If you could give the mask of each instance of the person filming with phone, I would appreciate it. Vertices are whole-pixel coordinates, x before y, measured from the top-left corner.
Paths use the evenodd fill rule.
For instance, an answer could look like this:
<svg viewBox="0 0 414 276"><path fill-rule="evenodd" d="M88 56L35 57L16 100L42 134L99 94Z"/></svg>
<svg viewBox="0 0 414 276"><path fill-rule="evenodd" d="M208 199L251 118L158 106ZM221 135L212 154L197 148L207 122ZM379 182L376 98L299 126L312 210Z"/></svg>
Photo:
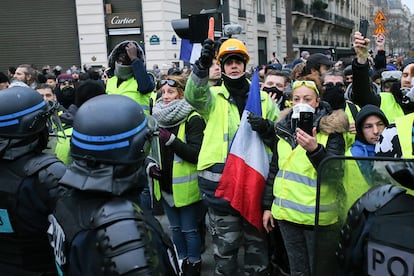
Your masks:
<svg viewBox="0 0 414 276"><path fill-rule="evenodd" d="M317 170L319 165L323 159L330 155L343 155L345 150L345 142L342 134L347 131L349 124L345 112L341 109L333 111L328 103L321 100L319 96L319 91L315 82L310 80L298 80L293 83L292 90L292 101L293 107L279 120L274 126L276 142L262 202L263 209L263 225L267 232L279 226L288 256L291 275L311 275L313 260L313 234L315 223L315 218ZM336 195L330 191L321 190L321 208L336 204ZM335 214L328 211L321 214L319 224L325 226L334 225L337 221ZM327 256L334 256L334 248L325 247L325 251ZM252 130L257 129L257 125L264 122L257 120L251 120ZM333 172L333 178L337 179L341 172L339 167L337 172ZM328 265L332 261L329 257L325 259ZM328 226L325 231L330 231Z"/></svg>

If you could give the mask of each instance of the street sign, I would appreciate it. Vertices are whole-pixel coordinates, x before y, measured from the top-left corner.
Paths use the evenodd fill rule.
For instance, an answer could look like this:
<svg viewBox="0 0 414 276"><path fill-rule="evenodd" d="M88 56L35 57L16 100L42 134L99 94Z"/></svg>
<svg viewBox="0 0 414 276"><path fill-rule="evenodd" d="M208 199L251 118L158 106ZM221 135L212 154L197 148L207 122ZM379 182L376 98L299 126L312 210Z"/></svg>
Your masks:
<svg viewBox="0 0 414 276"><path fill-rule="evenodd" d="M383 25L384 24L378 23L376 28L374 32L374 35L383 34L387 34L387 33Z"/></svg>
<svg viewBox="0 0 414 276"><path fill-rule="evenodd" d="M383 13L381 12L383 11L378 11L378 12L374 19L374 23L385 23L387 20Z"/></svg>

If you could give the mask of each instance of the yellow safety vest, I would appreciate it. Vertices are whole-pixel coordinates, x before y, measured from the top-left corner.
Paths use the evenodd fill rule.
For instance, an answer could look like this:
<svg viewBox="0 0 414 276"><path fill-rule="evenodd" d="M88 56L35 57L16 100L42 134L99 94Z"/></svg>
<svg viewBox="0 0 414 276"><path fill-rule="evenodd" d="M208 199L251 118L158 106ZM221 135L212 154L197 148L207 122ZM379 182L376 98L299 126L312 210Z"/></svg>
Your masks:
<svg viewBox="0 0 414 276"><path fill-rule="evenodd" d="M382 92L380 93L381 101L380 108L383 112L390 123L395 121L395 119L399 117L404 116L404 113L401 107L396 101L392 93L388 92Z"/></svg>
<svg viewBox="0 0 414 276"><path fill-rule="evenodd" d="M229 150L229 143L235 134L240 123L240 117L238 109L235 104L229 104L228 97L230 96L228 91L223 84L222 86L215 86L210 88L211 97L213 102L213 105L208 114L204 118L206 121L206 126L202 146L200 152L197 168L200 171L204 170L215 164L221 163L225 163ZM264 92L261 92L261 104L263 117L273 120L276 120L278 113L276 105L274 110L270 110L269 105L274 104L270 102L268 95Z"/></svg>
<svg viewBox="0 0 414 276"><path fill-rule="evenodd" d="M305 149L299 145L292 150L290 144L283 139L279 139L277 147L279 154L279 170L275 178L273 192L275 198L271 210L274 217L279 220L289 221L297 224L308 225L314 225L315 221L317 181L317 172L308 158ZM337 192L336 187L330 188L328 184L321 187L320 196L319 225L330 225L336 223L338 220L336 196ZM327 134L317 133L317 142L326 147L328 138Z"/></svg>
<svg viewBox="0 0 414 276"><path fill-rule="evenodd" d="M351 207L355 202L358 199L366 192L370 189L372 184L368 183L366 179L362 173L356 160L345 160L344 175L343 185L344 185L344 193L345 198L343 198L344 202L343 203L343 218L346 218L347 213ZM350 149L345 153L345 156L353 156ZM365 162L371 162L370 160Z"/></svg>
<svg viewBox="0 0 414 276"><path fill-rule="evenodd" d="M70 141L72 134L73 128L71 127L64 130L66 137L66 139L60 138L58 140L55 147L55 151L56 157L60 159L64 164L68 166L72 163L72 159L70 155Z"/></svg>
<svg viewBox="0 0 414 276"><path fill-rule="evenodd" d="M175 207L180 207L187 206L193 203L201 200L200 191L198 185L198 176L197 171L196 164L191 163L182 159L175 154L174 155L172 174L172 187L174 203ZM188 116L187 121L180 124L177 136L181 141L185 141L185 133L186 123L194 116L199 116L199 113L194 112ZM161 191L159 181L154 180L154 193L157 200L161 200Z"/></svg>
<svg viewBox="0 0 414 276"><path fill-rule="evenodd" d="M349 149L355 141L355 134L352 134L348 132L344 132L343 135L345 142L345 150ZM345 107L345 112L348 118L349 123L354 123L355 121L350 107L349 106L350 103L346 102ZM357 113L361 109L356 105L355 105Z"/></svg>
<svg viewBox="0 0 414 276"><path fill-rule="evenodd" d="M414 113L411 113L407 115L402 117L400 117L395 119L395 122L402 152L402 157L405 158L414 158L412 145L413 133L412 135L414 117Z"/></svg>
<svg viewBox="0 0 414 276"><path fill-rule="evenodd" d="M138 90L138 85L135 79L132 77L127 80L123 81L119 87L117 86L118 80L118 76L114 76L107 80L106 89L106 94L117 94L126 96L136 101L143 109L145 114L149 114L149 107L150 99L153 94L153 92L145 94L141 94Z"/></svg>

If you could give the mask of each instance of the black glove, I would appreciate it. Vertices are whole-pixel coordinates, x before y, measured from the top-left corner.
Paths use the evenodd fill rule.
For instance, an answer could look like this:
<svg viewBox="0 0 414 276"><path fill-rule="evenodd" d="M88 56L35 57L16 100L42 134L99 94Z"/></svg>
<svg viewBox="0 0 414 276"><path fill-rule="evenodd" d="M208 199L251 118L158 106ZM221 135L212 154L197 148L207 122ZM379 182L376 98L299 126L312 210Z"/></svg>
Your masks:
<svg viewBox="0 0 414 276"><path fill-rule="evenodd" d="M251 126L253 130L259 133L259 134L263 134L267 131L270 126L270 125L267 119L265 119L260 116L256 115L253 113L249 113L247 119Z"/></svg>
<svg viewBox="0 0 414 276"><path fill-rule="evenodd" d="M203 43L201 53L199 60L199 65L203 68L201 69L206 69L210 67L212 64L213 58L214 60L215 52L214 41L210 39L206 39Z"/></svg>

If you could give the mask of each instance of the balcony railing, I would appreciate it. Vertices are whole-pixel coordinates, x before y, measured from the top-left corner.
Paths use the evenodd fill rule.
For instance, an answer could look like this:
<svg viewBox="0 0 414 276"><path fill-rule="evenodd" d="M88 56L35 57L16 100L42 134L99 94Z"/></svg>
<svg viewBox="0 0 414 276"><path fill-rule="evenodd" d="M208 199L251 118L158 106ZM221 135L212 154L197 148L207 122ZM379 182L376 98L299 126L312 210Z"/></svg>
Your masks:
<svg viewBox="0 0 414 276"><path fill-rule="evenodd" d="M335 14L334 18L335 24L341 25L349 28L353 28L354 26L354 21L345 17Z"/></svg>

